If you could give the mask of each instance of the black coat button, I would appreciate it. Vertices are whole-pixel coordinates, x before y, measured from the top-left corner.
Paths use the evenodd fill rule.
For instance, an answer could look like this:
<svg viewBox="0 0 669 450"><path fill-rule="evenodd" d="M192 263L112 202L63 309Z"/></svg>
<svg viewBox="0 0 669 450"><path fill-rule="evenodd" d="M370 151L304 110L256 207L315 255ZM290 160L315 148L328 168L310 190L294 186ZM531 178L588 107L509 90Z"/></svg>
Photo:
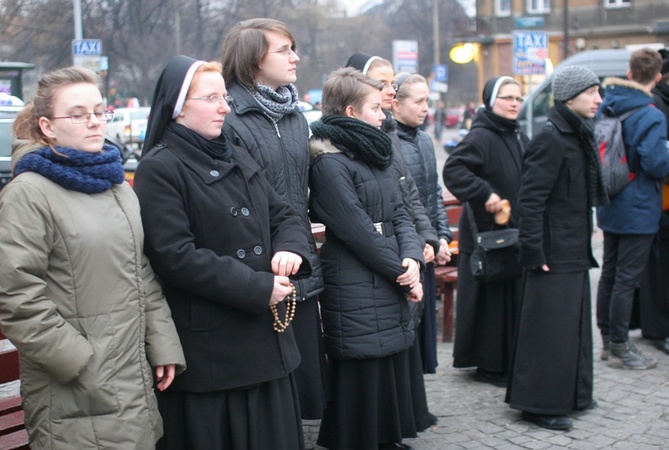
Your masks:
<svg viewBox="0 0 669 450"><path fill-rule="evenodd" d="M255 246L253 250L254 254L259 256L260 255L263 253L262 247L258 246Z"/></svg>
<svg viewBox="0 0 669 450"><path fill-rule="evenodd" d="M236 217L238 214L238 209L235 207L231 207L230 210L230 214L234 217Z"/></svg>
<svg viewBox="0 0 669 450"><path fill-rule="evenodd" d="M241 207L241 212L243 216L249 216L250 212L248 208L244 207L242 209Z"/></svg>
<svg viewBox="0 0 669 450"><path fill-rule="evenodd" d="M210 173L210 175L214 177L218 177L220 175L219 171L215 170L211 170Z"/></svg>
<svg viewBox="0 0 669 450"><path fill-rule="evenodd" d="M237 255L239 259L244 259L246 255L246 254L245 250L241 249L240 248L237 252Z"/></svg>

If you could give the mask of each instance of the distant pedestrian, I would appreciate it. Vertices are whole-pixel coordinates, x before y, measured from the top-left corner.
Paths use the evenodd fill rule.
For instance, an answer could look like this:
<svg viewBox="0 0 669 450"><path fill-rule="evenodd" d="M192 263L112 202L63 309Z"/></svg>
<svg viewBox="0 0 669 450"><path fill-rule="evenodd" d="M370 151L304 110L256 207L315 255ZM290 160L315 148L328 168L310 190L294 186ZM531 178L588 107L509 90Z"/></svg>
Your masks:
<svg viewBox="0 0 669 450"><path fill-rule="evenodd" d="M518 198L520 189L523 152L528 142L527 136L521 132L517 119L522 103L520 84L510 76L491 78L485 85L482 95L485 108L480 110L474 118L471 129L448 158L443 169L443 179L450 192L471 208L478 231L488 231L509 226L517 229L520 216ZM476 367L475 378L480 381L506 387L513 351L521 298L521 278L498 282L482 282L475 279L471 270L471 260L475 244L469 214L462 214L460 221L458 288L453 366L459 368ZM494 215L503 209L502 199L508 202L511 213L507 224L496 224Z"/></svg>
<svg viewBox="0 0 669 450"><path fill-rule="evenodd" d="M669 153L667 149L667 125L663 112L654 105L651 91L661 78L662 58L656 50L640 49L631 54L627 80L612 78L605 83L606 89L600 113L618 116L633 111L623 123L623 135L629 168L635 175L630 184L619 194L612 197L610 205L597 208L597 224L604 232L604 244L603 263L597 294L597 322L604 345L601 359L608 359L611 367L633 369L651 369L658 363L654 358L641 354L630 341L628 334L635 289L639 287L641 276L647 264L653 240L658 231L662 214L661 206L660 181L669 174Z"/></svg>
<svg viewBox="0 0 669 450"><path fill-rule="evenodd" d="M262 173L285 202L294 207L299 215L304 229L309 235L311 275L290 278L296 289L298 303L292 327L301 356L300 364L294 373L299 395L302 419L320 419L326 404L327 372L317 295L323 291L321 265L308 214L309 142L309 127L303 114L299 111L298 94L295 85L297 78L297 64L300 60L294 36L283 22L267 18L253 18L235 24L229 31L221 48L223 75L231 95L235 100L225 121L223 132L228 141L246 150L262 169Z"/></svg>
<svg viewBox="0 0 669 450"><path fill-rule="evenodd" d="M522 418L545 428L563 430L572 428L572 421L567 415L573 410L586 410L598 406L593 397L593 359L589 270L596 262L592 254L591 237L593 229L592 207L607 202L594 132L594 118L601 101L598 77L589 69L578 66L565 66L556 71L553 81L555 103L541 132L532 139L524 156L520 198L520 217L521 263L525 269L522 301L516 349L506 400L512 408L523 411Z"/></svg>
<svg viewBox="0 0 669 450"><path fill-rule="evenodd" d="M414 330L410 320L410 303L422 301L420 268L423 264L423 250L396 188L396 179L390 167L393 155L390 138L379 129L385 117L381 109L381 84L351 68L344 68L331 73L323 88L323 117L312 124L312 154L310 210L315 220L325 224L327 238L321 250L326 288L320 299L331 378L331 397L321 423L318 444L332 450L371 450L405 448L402 439L416 436L409 367L409 350L414 340Z"/></svg>

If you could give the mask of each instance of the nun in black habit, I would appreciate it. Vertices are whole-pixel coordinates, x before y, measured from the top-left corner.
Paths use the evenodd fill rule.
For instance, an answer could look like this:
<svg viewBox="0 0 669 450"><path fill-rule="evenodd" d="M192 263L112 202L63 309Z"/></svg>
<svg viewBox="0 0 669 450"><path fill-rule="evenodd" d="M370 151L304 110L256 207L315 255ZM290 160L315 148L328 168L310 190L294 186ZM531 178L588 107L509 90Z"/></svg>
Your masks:
<svg viewBox="0 0 669 450"><path fill-rule="evenodd" d="M134 186L140 201L146 236L146 253L160 280L179 334L189 369L158 397L159 409L165 424L165 435L158 445L158 449L278 449L291 450L304 448L299 406L293 373L300 360L290 321L295 313L295 292L287 276L310 271L307 235L294 209L282 201L262 175L260 168L245 151L227 142L221 134L224 119L230 108L219 62L208 63L177 55L166 67L160 77L155 91L146 140L147 152L137 170Z"/></svg>
<svg viewBox="0 0 669 450"><path fill-rule="evenodd" d="M521 180L522 155L528 139L520 130L516 119L521 103L507 100L520 95L520 87L512 77L493 77L485 85L482 95L485 108L478 111L473 120L470 131L459 144L444 166L443 175L444 182L449 191L472 209L477 229L481 232L506 227L518 227L519 219L518 197ZM460 222L458 289L453 365L457 368L476 367L475 379L505 387L515 339L516 324L520 305L520 278L499 282L481 282L474 279L470 267L471 256L474 250L474 238L468 213L463 213ZM511 212L508 224L503 226L495 223L494 215L487 207L494 204L494 199L505 199L510 202Z"/></svg>

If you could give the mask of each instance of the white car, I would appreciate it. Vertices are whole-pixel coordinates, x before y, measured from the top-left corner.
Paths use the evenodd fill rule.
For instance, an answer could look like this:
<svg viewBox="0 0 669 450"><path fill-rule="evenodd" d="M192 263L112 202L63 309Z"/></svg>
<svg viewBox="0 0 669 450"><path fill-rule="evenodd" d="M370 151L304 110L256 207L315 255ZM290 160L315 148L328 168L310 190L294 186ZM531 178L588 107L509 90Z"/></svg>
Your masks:
<svg viewBox="0 0 669 450"><path fill-rule="evenodd" d="M107 123L106 133L125 144L136 144L140 147L144 140L146 132L148 118L150 111L150 107L138 107L136 108L118 108L114 110L114 116L112 120Z"/></svg>

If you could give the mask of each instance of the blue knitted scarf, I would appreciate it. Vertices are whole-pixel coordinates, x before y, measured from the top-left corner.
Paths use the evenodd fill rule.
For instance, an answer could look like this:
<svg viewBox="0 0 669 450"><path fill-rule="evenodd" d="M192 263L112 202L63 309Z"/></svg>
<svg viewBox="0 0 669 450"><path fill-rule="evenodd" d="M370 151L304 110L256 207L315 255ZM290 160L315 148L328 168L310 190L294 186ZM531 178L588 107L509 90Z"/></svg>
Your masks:
<svg viewBox="0 0 669 450"><path fill-rule="evenodd" d="M90 194L103 192L109 189L115 184L121 184L124 180L124 171L119 151L116 147L109 145L104 145L102 153L93 153L55 146L57 153L48 147L44 147L27 154L16 164L15 175L29 171L38 173L66 189Z"/></svg>

